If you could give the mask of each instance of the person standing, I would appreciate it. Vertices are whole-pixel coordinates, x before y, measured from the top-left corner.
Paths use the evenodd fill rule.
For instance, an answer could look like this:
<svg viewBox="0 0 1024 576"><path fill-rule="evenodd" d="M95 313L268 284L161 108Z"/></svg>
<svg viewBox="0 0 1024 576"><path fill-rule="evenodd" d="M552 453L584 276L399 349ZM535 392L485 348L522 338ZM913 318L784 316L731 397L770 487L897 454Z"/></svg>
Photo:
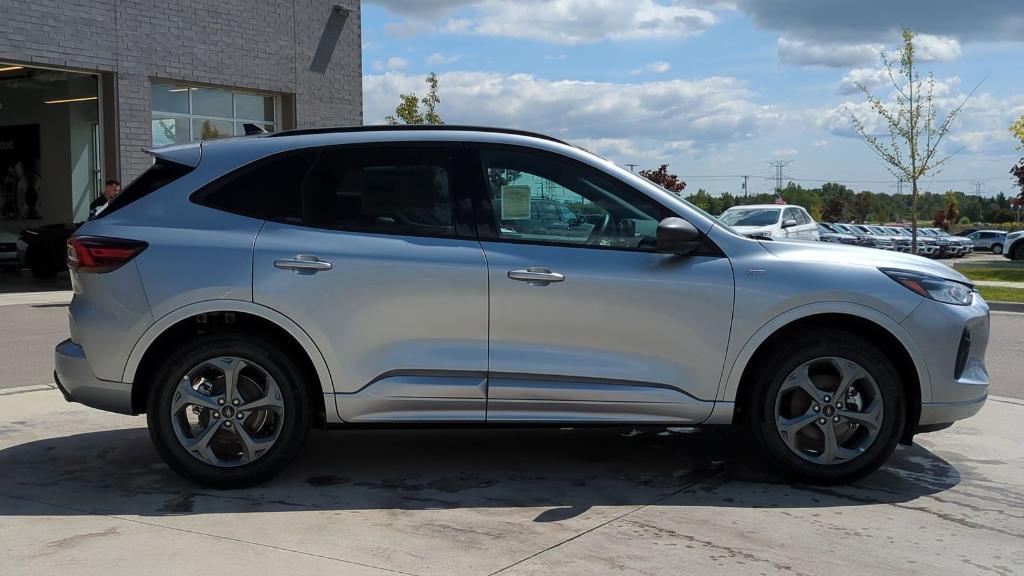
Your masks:
<svg viewBox="0 0 1024 576"><path fill-rule="evenodd" d="M120 181L116 179L108 179L105 184L103 194L95 199L90 205L90 217L96 216L120 193L121 187Z"/></svg>

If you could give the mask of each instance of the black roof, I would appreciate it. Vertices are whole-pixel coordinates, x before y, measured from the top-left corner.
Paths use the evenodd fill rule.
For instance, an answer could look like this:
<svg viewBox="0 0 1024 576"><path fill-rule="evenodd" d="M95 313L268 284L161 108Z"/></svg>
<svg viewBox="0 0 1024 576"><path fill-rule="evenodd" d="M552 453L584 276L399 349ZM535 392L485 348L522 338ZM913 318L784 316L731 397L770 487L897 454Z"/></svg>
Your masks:
<svg viewBox="0 0 1024 576"><path fill-rule="evenodd" d="M522 130L492 127L442 124L444 125L368 125L287 130L270 134L265 137L294 136L320 134L366 132L407 131L468 131L507 134L538 138L562 144L572 145L564 141L544 134Z"/></svg>

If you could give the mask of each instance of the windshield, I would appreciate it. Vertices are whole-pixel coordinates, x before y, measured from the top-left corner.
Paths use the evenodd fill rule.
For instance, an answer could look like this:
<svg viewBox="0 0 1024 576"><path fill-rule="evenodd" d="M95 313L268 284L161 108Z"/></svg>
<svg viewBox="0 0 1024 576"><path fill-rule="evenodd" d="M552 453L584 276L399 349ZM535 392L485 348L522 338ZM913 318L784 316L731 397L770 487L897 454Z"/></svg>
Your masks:
<svg viewBox="0 0 1024 576"><path fill-rule="evenodd" d="M780 211L779 209L736 209L731 208L722 214L720 220L726 224L732 226L767 226L772 225L778 222Z"/></svg>

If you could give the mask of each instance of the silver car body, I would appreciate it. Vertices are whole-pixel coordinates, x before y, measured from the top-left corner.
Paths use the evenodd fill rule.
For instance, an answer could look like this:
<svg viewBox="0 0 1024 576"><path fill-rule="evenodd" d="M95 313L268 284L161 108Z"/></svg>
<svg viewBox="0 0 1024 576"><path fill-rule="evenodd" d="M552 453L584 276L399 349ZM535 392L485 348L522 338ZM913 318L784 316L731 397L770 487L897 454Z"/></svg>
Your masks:
<svg viewBox="0 0 1024 576"><path fill-rule="evenodd" d="M948 305L921 297L886 276L879 268L895 268L967 282L956 270L920 257L833 244L748 239L645 179L583 150L549 139L497 131L449 130L359 130L235 139L157 150L155 155L194 167L190 173L112 213L84 224L77 234L143 240L149 246L129 263L107 274L73 274L75 293L70 306L70 339L56 347L57 380L69 398L98 408L124 413L144 412L144 391L132 390L149 351L172 328L212 312L253 315L279 328L307 357L318 378L329 423L476 422L730 424L742 376L755 352L772 334L791 323L812 318L884 330L903 350L920 403L917 426L937 425L968 417L981 409L989 386L984 361L989 329L989 307L976 292L970 305ZM712 254L680 256L659 253L452 238L416 237L317 229L242 216L192 203L190 193L236 168L277 153L307 147L386 144L397 141L447 146L504 145L554 153L623 183L697 227L717 249ZM328 271L305 275L277 267L276 262L310 254L334 266ZM536 284L509 279L509 271L541 267L564 275L564 281ZM966 328L972 337L965 369L955 378L954 359Z"/></svg>
<svg viewBox="0 0 1024 576"><path fill-rule="evenodd" d="M987 250L992 250L994 246L999 246L1001 253L1006 244L1006 240L1007 232L998 230L979 230L966 236L966 238L972 242L974 249Z"/></svg>

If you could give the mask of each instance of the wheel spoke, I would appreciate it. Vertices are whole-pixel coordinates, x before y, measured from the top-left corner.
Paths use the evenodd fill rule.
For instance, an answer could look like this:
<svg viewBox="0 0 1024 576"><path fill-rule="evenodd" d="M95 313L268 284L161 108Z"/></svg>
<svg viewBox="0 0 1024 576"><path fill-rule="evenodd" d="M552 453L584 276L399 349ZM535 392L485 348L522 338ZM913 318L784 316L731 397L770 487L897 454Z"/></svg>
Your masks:
<svg viewBox="0 0 1024 576"><path fill-rule="evenodd" d="M215 419L208 424L206 428L198 435L183 444L186 449L204 462L212 463L216 463L216 458L211 456L209 448L209 444L216 433L221 427L223 420L219 419Z"/></svg>
<svg viewBox="0 0 1024 576"><path fill-rule="evenodd" d="M788 419L781 416L777 417L777 428L783 437L784 441L794 450L798 449L796 438L796 434L801 430L814 422L819 415L809 410L807 413L797 417Z"/></svg>
<svg viewBox="0 0 1024 576"><path fill-rule="evenodd" d="M840 382L834 394L836 401L845 401L846 396L851 385L855 382L867 376L866 371L860 366L847 360L840 358L833 358L832 363L840 375Z"/></svg>
<svg viewBox="0 0 1024 576"><path fill-rule="evenodd" d="M238 406L238 410L248 412L261 409L268 409L280 414L284 413L284 405L283 400L276 389L271 391L265 396L252 402Z"/></svg>
<svg viewBox="0 0 1024 576"><path fill-rule="evenodd" d="M875 433L880 429L882 422L882 410L880 400L875 400L867 409L861 412L846 410L840 410L836 413L843 418L867 426L870 432Z"/></svg>
<svg viewBox="0 0 1024 576"><path fill-rule="evenodd" d="M784 393L795 388L798 388L805 392L814 402L820 402L823 395L822 391L815 387L809 376L809 371L810 365L807 363L792 372L782 385L780 393Z"/></svg>
<svg viewBox="0 0 1024 576"><path fill-rule="evenodd" d="M208 361L203 364L209 366L221 372L224 376L224 399L229 403L237 397L237 392L238 380L240 373L248 364L240 358L234 357L220 357Z"/></svg>
<svg viewBox="0 0 1024 576"><path fill-rule="evenodd" d="M253 439L241 421L237 426L233 426L230 430L238 437L245 451L245 458L250 461L256 459L274 445L276 437L265 439Z"/></svg>
<svg viewBox="0 0 1024 576"><path fill-rule="evenodd" d="M175 391L172 401L172 406L171 410L172 414L177 414L182 409L189 405L193 405L214 410L218 409L217 397L207 396L192 387L192 383L190 378L186 375L179 383Z"/></svg>

